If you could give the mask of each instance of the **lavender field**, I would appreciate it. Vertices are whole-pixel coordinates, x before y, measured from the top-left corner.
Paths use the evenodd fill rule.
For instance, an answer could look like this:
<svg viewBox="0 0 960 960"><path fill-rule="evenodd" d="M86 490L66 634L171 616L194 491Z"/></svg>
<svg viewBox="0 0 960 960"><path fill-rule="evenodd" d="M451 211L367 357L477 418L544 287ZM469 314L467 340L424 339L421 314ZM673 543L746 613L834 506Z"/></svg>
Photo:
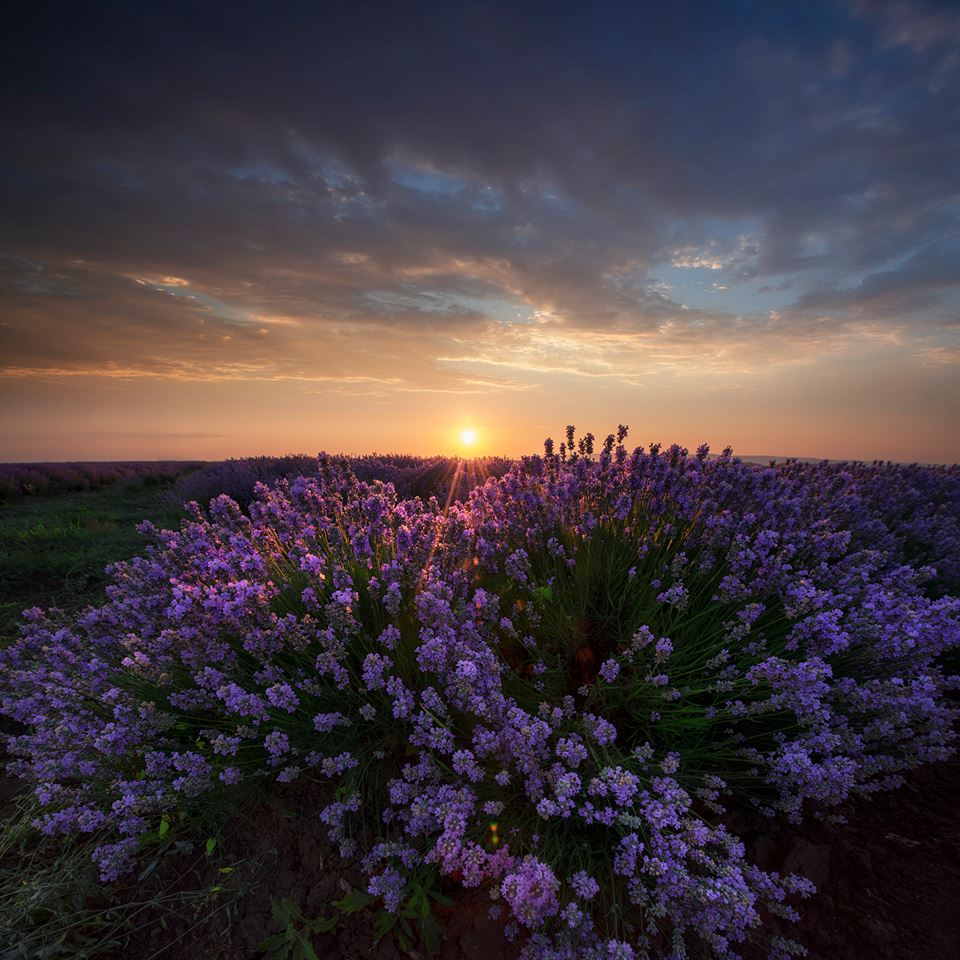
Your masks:
<svg viewBox="0 0 960 960"><path fill-rule="evenodd" d="M628 446L626 426L600 442L569 427L563 440L516 462L383 457L228 461L185 474L163 496L191 500L179 531L144 524L141 556L115 564L105 599L75 615L29 609L19 638L0 652L0 709L8 725L8 772L23 783L4 838L2 956L195 956L242 957L479 956L475 949L528 960L799 956L833 949L822 938L824 861L794 851L834 848L834 872L845 872L843 843L882 795L915 791L919 767L945 771L954 754L960 638L960 468L876 463L749 463L702 448ZM890 956L873 939L863 956Z"/></svg>
<svg viewBox="0 0 960 960"><path fill-rule="evenodd" d="M960 201L960 4L955 0L824 0L644 3L477 0L341 3L52 3L5 9L0 194L0 960L960 960Z"/></svg>
<svg viewBox="0 0 960 960"><path fill-rule="evenodd" d="M0 502L36 496L48 496L68 492L94 490L120 483L139 483L154 486L161 486L200 466L200 462L178 461L126 461L128 462L0 463Z"/></svg>

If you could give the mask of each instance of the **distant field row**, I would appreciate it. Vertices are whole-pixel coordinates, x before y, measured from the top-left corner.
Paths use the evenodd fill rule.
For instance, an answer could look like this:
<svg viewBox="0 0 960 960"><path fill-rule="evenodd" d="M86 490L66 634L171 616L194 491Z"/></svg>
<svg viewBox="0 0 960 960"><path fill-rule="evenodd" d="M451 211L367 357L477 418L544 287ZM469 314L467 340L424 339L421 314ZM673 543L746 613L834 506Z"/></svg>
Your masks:
<svg viewBox="0 0 960 960"><path fill-rule="evenodd" d="M24 497L57 495L62 493L95 490L122 482L137 482L150 486L168 484L181 475L202 465L202 461L109 461L105 462L72 462L0 463L0 501L19 499Z"/></svg>
<svg viewBox="0 0 960 960"><path fill-rule="evenodd" d="M177 502L193 500L204 503L224 492L245 507L252 500L257 483L271 484L281 478L316 475L320 464L316 456L289 455L281 457L261 456L211 462L195 461L153 461L46 463L0 463L0 502L94 490L118 484L168 488L175 483L170 497ZM381 480L393 483L400 496L447 497L453 487L453 496L459 498L488 476L504 474L512 461L507 458L487 458L470 460L442 457L424 457L394 454L331 458L346 465L361 481Z"/></svg>

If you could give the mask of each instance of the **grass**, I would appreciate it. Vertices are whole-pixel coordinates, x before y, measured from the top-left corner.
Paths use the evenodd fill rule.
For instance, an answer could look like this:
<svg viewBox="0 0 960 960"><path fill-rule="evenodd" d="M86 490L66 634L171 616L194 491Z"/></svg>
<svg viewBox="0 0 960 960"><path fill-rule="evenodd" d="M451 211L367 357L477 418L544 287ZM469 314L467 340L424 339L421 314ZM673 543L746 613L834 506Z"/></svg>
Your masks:
<svg viewBox="0 0 960 960"><path fill-rule="evenodd" d="M108 580L103 569L110 563L137 555L145 544L135 525L146 518L164 527L177 526L183 511L165 496L166 488L129 482L96 490L25 499L0 505L0 643L9 643L16 635L21 610L34 606L45 608L54 606L73 611L101 601Z"/></svg>

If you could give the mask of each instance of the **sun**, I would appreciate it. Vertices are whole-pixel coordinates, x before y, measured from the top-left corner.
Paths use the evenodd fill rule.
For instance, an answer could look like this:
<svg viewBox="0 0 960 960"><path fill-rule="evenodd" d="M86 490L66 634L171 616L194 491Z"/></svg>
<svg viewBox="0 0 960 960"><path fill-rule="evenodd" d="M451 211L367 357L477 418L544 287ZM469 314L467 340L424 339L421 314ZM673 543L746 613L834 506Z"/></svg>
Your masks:
<svg viewBox="0 0 960 960"><path fill-rule="evenodd" d="M471 446L475 444L476 440L476 430L467 428L461 431L460 438L461 443L465 446Z"/></svg>

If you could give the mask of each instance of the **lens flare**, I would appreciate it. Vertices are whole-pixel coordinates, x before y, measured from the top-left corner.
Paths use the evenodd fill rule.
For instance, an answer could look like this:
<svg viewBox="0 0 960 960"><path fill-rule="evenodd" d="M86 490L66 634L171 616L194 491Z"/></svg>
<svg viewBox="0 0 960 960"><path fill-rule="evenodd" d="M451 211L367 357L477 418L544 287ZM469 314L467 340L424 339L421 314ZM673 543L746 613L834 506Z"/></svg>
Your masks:
<svg viewBox="0 0 960 960"><path fill-rule="evenodd" d="M476 441L476 432L472 429L465 429L461 431L460 438L462 444L466 446L472 446Z"/></svg>

